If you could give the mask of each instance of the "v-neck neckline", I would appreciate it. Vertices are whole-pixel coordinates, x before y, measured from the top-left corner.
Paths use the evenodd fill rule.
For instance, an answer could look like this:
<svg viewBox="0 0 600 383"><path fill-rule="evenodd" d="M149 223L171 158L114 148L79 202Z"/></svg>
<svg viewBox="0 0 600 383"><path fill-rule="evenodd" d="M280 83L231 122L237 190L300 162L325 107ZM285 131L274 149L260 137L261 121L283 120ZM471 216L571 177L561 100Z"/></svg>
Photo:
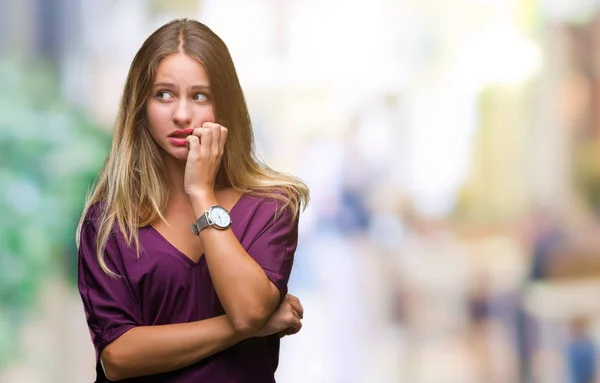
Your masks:
<svg viewBox="0 0 600 383"><path fill-rule="evenodd" d="M169 247L184 261L192 266L197 266L202 263L205 256L205 251L201 254L197 261L195 261L164 237L164 235L157 230L154 226L148 225L151 231L153 231L160 239L163 242ZM246 193L242 193L238 199L229 211L231 222L230 228L231 230L233 225L236 221L232 218L236 209L240 204L245 197Z"/></svg>

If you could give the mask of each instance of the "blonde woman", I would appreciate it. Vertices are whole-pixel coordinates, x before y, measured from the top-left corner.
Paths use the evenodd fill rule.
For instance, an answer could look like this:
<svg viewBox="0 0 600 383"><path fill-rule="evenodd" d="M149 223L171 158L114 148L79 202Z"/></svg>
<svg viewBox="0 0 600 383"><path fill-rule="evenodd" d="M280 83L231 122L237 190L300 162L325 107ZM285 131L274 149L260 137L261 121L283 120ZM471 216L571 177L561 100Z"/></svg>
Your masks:
<svg viewBox="0 0 600 383"><path fill-rule="evenodd" d="M297 298L287 294L287 285L297 244L299 210L308 201L308 189L296 178L278 173L260 164L254 155L253 134L246 104L231 57L224 42L206 26L196 21L183 19L170 22L157 30L145 41L133 60L126 82L108 159L88 200L78 228L79 268L79 288L97 358L97 382L123 380L134 382L273 382L278 359L280 337L300 331L303 308Z"/></svg>

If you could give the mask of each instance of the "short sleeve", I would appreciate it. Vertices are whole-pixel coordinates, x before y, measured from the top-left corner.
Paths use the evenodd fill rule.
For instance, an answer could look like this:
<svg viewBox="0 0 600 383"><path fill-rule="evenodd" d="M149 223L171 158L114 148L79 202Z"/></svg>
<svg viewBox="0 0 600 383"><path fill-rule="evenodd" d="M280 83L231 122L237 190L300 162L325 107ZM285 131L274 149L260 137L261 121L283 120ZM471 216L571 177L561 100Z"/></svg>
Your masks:
<svg viewBox="0 0 600 383"><path fill-rule="evenodd" d="M132 328L141 325L141 318L140 307L135 298L129 283L117 240L113 237L109 238L105 253L105 261L110 270L120 276L118 277L109 276L102 270L96 256L96 241L97 229L96 220L87 217L82 226L78 256L78 287L82 300L89 329L98 359L104 348L113 341Z"/></svg>
<svg viewBox="0 0 600 383"><path fill-rule="evenodd" d="M280 299L284 298L288 291L287 286L291 272L298 239L298 225L299 219L297 215L294 219L292 209L288 208L276 211L275 204L267 204L263 212L269 217L264 228L250 246L248 250L249 255L262 267L270 281L276 286L280 293Z"/></svg>

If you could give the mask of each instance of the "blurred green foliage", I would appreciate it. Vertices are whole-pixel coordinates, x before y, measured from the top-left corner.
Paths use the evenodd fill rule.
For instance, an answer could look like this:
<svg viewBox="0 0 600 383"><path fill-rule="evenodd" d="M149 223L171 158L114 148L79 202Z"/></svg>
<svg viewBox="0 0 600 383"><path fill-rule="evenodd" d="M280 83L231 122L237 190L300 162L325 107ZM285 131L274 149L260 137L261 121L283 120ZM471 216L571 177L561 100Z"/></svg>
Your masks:
<svg viewBox="0 0 600 383"><path fill-rule="evenodd" d="M24 324L34 308L33 304L45 279L52 276L69 275L69 280L74 284L77 259L74 234L86 193L103 163L110 144L109 131L98 128L80 109L68 104L61 95L59 84L52 68L39 63L0 59L0 83L2 87L0 94L0 369L18 355L18 329Z"/></svg>

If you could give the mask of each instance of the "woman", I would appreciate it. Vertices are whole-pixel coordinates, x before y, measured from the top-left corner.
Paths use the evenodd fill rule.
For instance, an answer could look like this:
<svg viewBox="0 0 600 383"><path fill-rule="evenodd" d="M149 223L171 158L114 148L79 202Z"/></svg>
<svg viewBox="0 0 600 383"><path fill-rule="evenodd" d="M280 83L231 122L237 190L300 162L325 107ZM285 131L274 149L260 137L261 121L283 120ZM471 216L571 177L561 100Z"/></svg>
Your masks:
<svg viewBox="0 0 600 383"><path fill-rule="evenodd" d="M185 19L172 21L158 29L146 40L133 60L126 82L109 157L88 200L78 228L79 268L79 287L91 336L97 353L97 383L125 379L132 382L273 382L278 360L279 338L300 331L303 309L298 299L287 294L287 284L297 243L299 209L308 201L308 188L297 179L280 174L258 163L254 155L252 130L245 100L229 53L223 41L202 23Z"/></svg>

